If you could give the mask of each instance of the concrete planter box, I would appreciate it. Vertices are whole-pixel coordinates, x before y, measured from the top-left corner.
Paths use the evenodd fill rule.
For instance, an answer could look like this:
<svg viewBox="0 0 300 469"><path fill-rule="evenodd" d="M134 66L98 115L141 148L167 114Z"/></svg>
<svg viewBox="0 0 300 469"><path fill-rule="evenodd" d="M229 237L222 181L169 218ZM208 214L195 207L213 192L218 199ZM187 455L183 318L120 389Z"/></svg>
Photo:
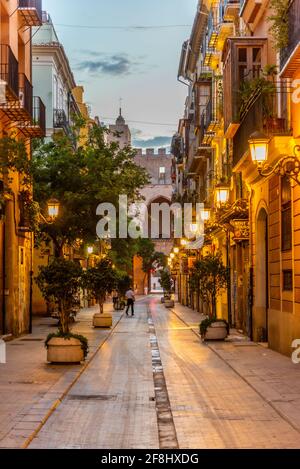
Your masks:
<svg viewBox="0 0 300 469"><path fill-rule="evenodd" d="M111 328L112 326L112 314L108 313L101 314L99 313L97 314L95 314L93 318L93 326L96 328Z"/></svg>
<svg viewBox="0 0 300 469"><path fill-rule="evenodd" d="M174 300L166 300L165 303L164 302L166 308L174 308L175 304Z"/></svg>
<svg viewBox="0 0 300 469"><path fill-rule="evenodd" d="M69 339L59 338L52 338L48 344L47 357L47 361L51 363L79 363L84 361L84 352L80 340L73 338Z"/></svg>
<svg viewBox="0 0 300 469"><path fill-rule="evenodd" d="M227 330L227 326L225 322L216 322L209 326L204 337L204 340L224 340L227 338L228 334Z"/></svg>

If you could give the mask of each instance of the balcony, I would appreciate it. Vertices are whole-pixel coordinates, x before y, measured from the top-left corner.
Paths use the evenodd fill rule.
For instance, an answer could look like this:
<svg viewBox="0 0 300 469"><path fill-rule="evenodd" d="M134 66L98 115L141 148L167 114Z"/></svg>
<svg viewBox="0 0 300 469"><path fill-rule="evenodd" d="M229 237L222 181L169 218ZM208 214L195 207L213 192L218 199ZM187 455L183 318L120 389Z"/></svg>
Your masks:
<svg viewBox="0 0 300 469"><path fill-rule="evenodd" d="M260 76L261 72L267 65L267 39L252 37L241 37L237 38L231 38L227 41L222 60L224 64L223 74L224 92L224 127L226 138L233 138L239 127L241 120L241 84L246 81L249 81Z"/></svg>
<svg viewBox="0 0 300 469"><path fill-rule="evenodd" d="M293 0L290 5L288 14L289 18L289 35L288 44L286 48L281 51L280 58L281 77L286 78L293 78L295 73L300 67L300 0Z"/></svg>
<svg viewBox="0 0 300 469"><path fill-rule="evenodd" d="M224 17L225 9L225 3L220 1L218 5L211 8L208 19L208 49L222 51L226 40L229 36L233 35L234 31L234 26L233 22L234 18L230 19ZM227 12L229 11L227 8Z"/></svg>
<svg viewBox="0 0 300 469"><path fill-rule="evenodd" d="M32 116L32 98L33 100L32 85L24 74L19 74L19 82L18 86L19 90L19 99L13 100L8 100L4 103L0 104L0 108L5 114L9 119L10 121L14 122L19 121L30 120Z"/></svg>
<svg viewBox="0 0 300 469"><path fill-rule="evenodd" d="M42 8L42 0L19 0L19 6L18 8L19 14L24 24L29 27L37 26L41 26L43 22L42 21L42 15L43 17Z"/></svg>
<svg viewBox="0 0 300 469"><path fill-rule="evenodd" d="M225 0L224 3L224 20L233 22L239 15L240 9L240 4L241 4L240 0Z"/></svg>
<svg viewBox="0 0 300 469"><path fill-rule="evenodd" d="M25 137L32 138L43 138L46 134L46 110L45 106L42 101L39 97L33 96L32 114L32 118L27 121L25 120L16 122L16 127L22 132Z"/></svg>
<svg viewBox="0 0 300 469"><path fill-rule="evenodd" d="M281 136L292 136L292 131L291 126L289 121L286 117L282 117L282 115L287 116L286 112L282 112L281 117L278 112L279 102L283 95L277 93L269 96L270 108L272 111L269 116L264 115L264 105L262 96L259 96L251 106L240 125L240 126L233 139L233 165L235 166L250 148L248 142L250 135L257 131L262 132L270 137Z"/></svg>
<svg viewBox="0 0 300 469"><path fill-rule="evenodd" d="M70 123L67 117L66 112L62 109L54 109L53 124L54 129L61 130L63 130L68 136L70 133Z"/></svg>
<svg viewBox="0 0 300 469"><path fill-rule="evenodd" d="M247 24L252 24L258 21L262 14L266 5L268 0L244 0L241 6L240 15Z"/></svg>
<svg viewBox="0 0 300 469"><path fill-rule="evenodd" d="M13 100L13 101L18 99L19 93L18 68L18 62L9 46L5 44L0 44L0 83L5 86L5 97L7 101Z"/></svg>

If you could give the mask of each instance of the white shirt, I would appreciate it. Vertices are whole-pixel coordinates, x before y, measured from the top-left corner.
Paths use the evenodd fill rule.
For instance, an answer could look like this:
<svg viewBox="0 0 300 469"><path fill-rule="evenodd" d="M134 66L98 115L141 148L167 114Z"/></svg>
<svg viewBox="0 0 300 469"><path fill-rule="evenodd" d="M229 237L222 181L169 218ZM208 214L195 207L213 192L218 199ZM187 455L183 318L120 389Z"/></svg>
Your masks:
<svg viewBox="0 0 300 469"><path fill-rule="evenodd" d="M127 299L131 299L133 300L135 299L134 292L132 290L128 290L125 295Z"/></svg>

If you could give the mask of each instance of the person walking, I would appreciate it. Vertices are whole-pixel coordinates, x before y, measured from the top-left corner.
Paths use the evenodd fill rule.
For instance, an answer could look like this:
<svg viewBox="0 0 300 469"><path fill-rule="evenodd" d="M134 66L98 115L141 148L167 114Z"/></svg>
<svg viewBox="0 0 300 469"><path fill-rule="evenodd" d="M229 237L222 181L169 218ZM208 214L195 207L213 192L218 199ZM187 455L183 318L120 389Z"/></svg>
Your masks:
<svg viewBox="0 0 300 469"><path fill-rule="evenodd" d="M128 317L129 310L131 306L131 312L133 317L134 315L134 308L135 296L133 291L131 288L126 292L125 296L127 300L127 307L126 314Z"/></svg>

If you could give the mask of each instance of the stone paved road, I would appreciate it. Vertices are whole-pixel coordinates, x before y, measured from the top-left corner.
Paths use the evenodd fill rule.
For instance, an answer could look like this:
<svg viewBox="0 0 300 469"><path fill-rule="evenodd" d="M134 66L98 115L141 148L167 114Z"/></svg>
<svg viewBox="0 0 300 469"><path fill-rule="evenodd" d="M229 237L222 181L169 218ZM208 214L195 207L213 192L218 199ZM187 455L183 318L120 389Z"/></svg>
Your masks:
<svg viewBox="0 0 300 469"><path fill-rule="evenodd" d="M268 397L259 392L212 348L201 343L190 327L172 312L168 311L154 300L150 300L150 307L172 411L171 416L180 448L300 448L300 432L268 402ZM158 448L161 443L158 434L156 407L153 399L158 391L154 387L150 338L153 342L153 330L150 335L146 303L139 303L136 318L123 318L111 336L61 404L55 411L32 442L29 448ZM295 377L299 379L298 369Z"/></svg>

